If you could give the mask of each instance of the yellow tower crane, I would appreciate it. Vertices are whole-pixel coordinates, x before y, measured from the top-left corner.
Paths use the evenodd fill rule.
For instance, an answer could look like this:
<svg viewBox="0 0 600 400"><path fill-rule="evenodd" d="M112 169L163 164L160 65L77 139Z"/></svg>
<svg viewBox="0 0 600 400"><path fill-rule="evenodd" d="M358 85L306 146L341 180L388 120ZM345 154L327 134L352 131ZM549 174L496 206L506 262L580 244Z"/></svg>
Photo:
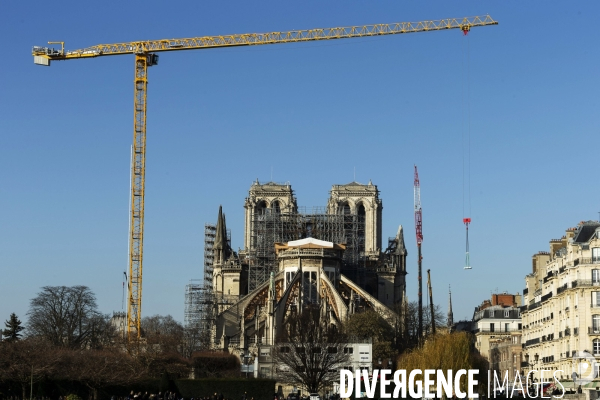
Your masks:
<svg viewBox="0 0 600 400"><path fill-rule="evenodd" d="M144 213L146 133L147 68L158 63L158 52L217 48L303 42L400 34L405 33L460 29L466 34L473 27L495 25L499 24L489 16L482 16L425 21L300 30L281 32L239 34L188 38L141 41L97 45L81 49L69 51L64 51L64 42L47 42L51 44L61 44L60 50L48 47L34 46L32 50L35 64L50 66L51 61L79 59L107 56L131 54L135 55L134 104L133 160L131 167L131 214L129 242L129 275L127 325L128 340L132 341L133 335L140 336L142 289L142 276Z"/></svg>

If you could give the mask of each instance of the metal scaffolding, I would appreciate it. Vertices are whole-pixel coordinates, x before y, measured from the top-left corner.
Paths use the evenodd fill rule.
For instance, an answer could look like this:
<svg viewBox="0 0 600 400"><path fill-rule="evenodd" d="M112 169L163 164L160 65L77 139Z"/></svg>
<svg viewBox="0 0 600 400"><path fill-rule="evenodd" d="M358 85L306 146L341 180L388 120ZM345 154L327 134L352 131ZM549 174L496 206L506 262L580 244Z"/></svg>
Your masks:
<svg viewBox="0 0 600 400"><path fill-rule="evenodd" d="M205 228L204 237L205 235L204 244L204 287L207 289L212 291L213 270L214 256L214 252L213 250L216 233L216 224L210 224L205 224Z"/></svg>
<svg viewBox="0 0 600 400"><path fill-rule="evenodd" d="M206 223L204 237L205 235L204 244L204 286L207 290L212 291L213 285L214 256L214 245L216 234L216 224ZM231 234L230 230L227 230L227 241L229 246L231 247Z"/></svg>
<svg viewBox="0 0 600 400"><path fill-rule="evenodd" d="M184 321L186 333L187 349L191 352L209 347L210 333L214 324L214 300L212 295L212 291L205 287L202 281L198 279L192 279L189 284L185 286L185 306Z"/></svg>
<svg viewBox="0 0 600 400"><path fill-rule="evenodd" d="M263 209L252 215L251 234L251 247L248 252L248 288L249 292L253 290L268 279L272 271L277 271L274 243L283 243L308 237L346 245L343 262L346 268L359 269L364 269L365 225L365 218L356 214L328 214L324 208L315 207L308 211L302 207L295 213L284 213L269 209Z"/></svg>
<svg viewBox="0 0 600 400"><path fill-rule="evenodd" d="M206 311L206 306L210 301L210 294L203 285L199 279L191 279L189 284L185 288L185 304L184 323L186 327L203 327L202 321L212 313Z"/></svg>
<svg viewBox="0 0 600 400"><path fill-rule="evenodd" d="M216 232L216 224L205 223L204 240L204 275L202 280L196 279L192 279L189 284L185 286L185 305L184 324L188 328L210 329L214 315L215 298L213 292L214 247ZM230 231L227 231L227 239L229 246L231 242L231 236Z"/></svg>

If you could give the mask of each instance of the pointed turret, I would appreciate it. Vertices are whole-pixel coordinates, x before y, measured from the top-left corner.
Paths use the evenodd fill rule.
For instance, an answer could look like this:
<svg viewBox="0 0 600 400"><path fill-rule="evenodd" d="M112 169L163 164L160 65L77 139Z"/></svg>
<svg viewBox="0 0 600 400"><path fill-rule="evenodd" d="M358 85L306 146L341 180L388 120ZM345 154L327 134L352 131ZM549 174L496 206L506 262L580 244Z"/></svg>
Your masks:
<svg viewBox="0 0 600 400"><path fill-rule="evenodd" d="M214 245L213 249L215 253L215 262L221 264L228 258L229 254L229 246L227 240L227 231L226 227L225 216L222 211L222 206L220 206L219 211L216 229L216 233Z"/></svg>
<svg viewBox="0 0 600 400"><path fill-rule="evenodd" d="M406 249L403 234L403 228L401 224L398 229L397 236L396 235L397 243L396 254L401 255L405 255L406 253Z"/></svg>
<svg viewBox="0 0 600 400"><path fill-rule="evenodd" d="M449 288L449 301L447 319L447 325L450 330L453 324L453 318L452 303L450 285Z"/></svg>

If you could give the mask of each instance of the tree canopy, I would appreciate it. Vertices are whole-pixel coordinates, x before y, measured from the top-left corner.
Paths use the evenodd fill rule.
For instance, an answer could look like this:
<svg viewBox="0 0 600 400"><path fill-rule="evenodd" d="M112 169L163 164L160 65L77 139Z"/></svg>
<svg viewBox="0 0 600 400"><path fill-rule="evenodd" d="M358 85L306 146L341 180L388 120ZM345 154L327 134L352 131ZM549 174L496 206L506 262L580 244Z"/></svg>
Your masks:
<svg viewBox="0 0 600 400"><path fill-rule="evenodd" d="M109 318L98 312L95 295L88 287L79 285L70 287L64 286L45 286L30 302L29 317L27 333L31 336L42 338L57 346L76 348L99 348L111 343L114 333L114 329L110 323Z"/></svg>
<svg viewBox="0 0 600 400"><path fill-rule="evenodd" d="M480 391L485 391L487 387L487 362L482 356L475 352L472 345L473 341L471 335L465 332L454 332L456 333L432 335L428 337L423 346L410 351L406 352L398 357L398 369L412 370L419 369L424 370L428 369L445 371L449 370L456 371L462 369L478 369L480 372L478 378L478 387ZM466 390L467 382L465 376L460 384L461 390ZM432 379L436 381L437 377Z"/></svg>

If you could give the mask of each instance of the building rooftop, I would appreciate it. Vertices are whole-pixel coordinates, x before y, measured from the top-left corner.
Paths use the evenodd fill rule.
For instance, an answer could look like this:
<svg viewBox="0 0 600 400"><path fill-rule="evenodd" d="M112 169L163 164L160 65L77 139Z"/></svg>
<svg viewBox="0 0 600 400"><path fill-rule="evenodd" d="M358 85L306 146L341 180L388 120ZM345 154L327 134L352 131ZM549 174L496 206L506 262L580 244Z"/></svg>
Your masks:
<svg viewBox="0 0 600 400"><path fill-rule="evenodd" d="M301 239L285 243L276 243L275 246L276 250L283 250L291 248L310 249L328 249L345 250L346 246L342 244L335 244L331 242L326 241L317 239L312 237Z"/></svg>
<svg viewBox="0 0 600 400"><path fill-rule="evenodd" d="M592 237L596 231L599 226L600 228L600 223L596 221L590 221L581 222L577 227L574 234L573 243L585 243L589 241Z"/></svg>

